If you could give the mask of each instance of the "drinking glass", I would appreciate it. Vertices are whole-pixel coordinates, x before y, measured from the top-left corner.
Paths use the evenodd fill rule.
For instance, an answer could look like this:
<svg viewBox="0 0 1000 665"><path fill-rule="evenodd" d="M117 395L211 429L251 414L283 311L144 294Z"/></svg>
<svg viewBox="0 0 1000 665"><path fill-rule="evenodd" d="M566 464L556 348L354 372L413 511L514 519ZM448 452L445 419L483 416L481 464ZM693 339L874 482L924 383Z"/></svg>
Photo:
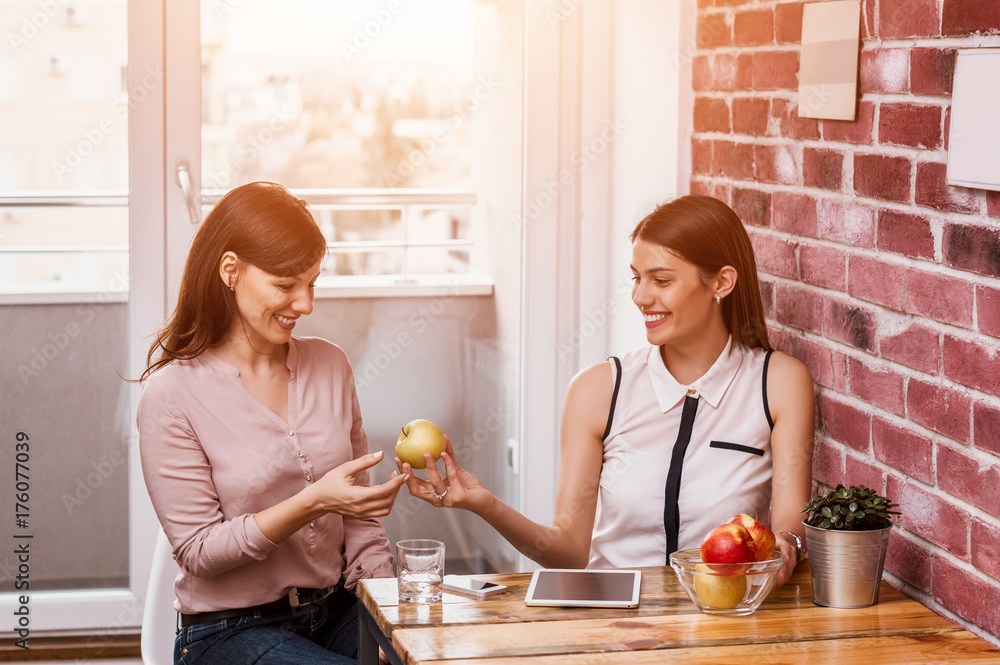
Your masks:
<svg viewBox="0 0 1000 665"><path fill-rule="evenodd" d="M425 604L439 602L442 596L442 580L444 572L445 544L441 541L426 539L412 539L397 542L397 570L399 598L401 602L421 603Z"/></svg>

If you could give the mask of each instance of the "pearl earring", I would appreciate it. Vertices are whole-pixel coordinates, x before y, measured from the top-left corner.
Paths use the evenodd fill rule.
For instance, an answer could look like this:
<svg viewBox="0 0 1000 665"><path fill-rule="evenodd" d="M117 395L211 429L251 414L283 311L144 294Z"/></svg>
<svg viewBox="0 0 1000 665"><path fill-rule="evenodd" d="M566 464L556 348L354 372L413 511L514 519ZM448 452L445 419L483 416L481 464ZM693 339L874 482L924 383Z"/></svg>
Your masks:
<svg viewBox="0 0 1000 665"><path fill-rule="evenodd" d="M715 294L715 299L718 304L721 304L721 298L719 294Z"/></svg>

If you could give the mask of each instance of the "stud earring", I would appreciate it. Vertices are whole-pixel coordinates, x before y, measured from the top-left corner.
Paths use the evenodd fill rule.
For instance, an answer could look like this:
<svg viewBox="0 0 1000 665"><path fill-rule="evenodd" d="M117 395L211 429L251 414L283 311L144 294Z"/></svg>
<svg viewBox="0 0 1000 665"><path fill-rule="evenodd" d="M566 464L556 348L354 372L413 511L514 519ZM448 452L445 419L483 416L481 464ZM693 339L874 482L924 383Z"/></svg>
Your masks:
<svg viewBox="0 0 1000 665"><path fill-rule="evenodd" d="M716 294L715 297L717 304L721 304L721 298L719 294Z"/></svg>

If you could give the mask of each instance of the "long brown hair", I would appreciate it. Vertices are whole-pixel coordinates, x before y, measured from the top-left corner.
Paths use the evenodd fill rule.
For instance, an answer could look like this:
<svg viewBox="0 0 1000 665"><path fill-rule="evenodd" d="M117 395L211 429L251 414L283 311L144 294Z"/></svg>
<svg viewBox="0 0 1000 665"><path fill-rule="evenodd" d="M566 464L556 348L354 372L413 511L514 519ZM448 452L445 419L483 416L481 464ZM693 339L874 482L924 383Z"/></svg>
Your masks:
<svg viewBox="0 0 1000 665"><path fill-rule="evenodd" d="M760 347L771 351L759 287L756 263L751 242L737 214L724 203L714 198L698 195L687 195L661 205L636 226L630 237L633 242L638 239L660 245L697 267L704 279L714 275L724 266L733 266L738 276L734 289L722 302L724 322L734 341L748 348Z"/></svg>
<svg viewBox="0 0 1000 665"><path fill-rule="evenodd" d="M147 369L138 380L142 381L173 360L192 358L225 340L238 313L233 294L220 277L219 268L222 257L227 251L233 252L242 264L252 265L270 274L285 277L298 275L318 263L326 253L326 241L307 207L306 202L295 197L283 186L268 182L254 182L233 189L223 196L208 215L195 236L185 265L176 308L168 323L158 334L147 355ZM161 357L152 361L159 349Z"/></svg>

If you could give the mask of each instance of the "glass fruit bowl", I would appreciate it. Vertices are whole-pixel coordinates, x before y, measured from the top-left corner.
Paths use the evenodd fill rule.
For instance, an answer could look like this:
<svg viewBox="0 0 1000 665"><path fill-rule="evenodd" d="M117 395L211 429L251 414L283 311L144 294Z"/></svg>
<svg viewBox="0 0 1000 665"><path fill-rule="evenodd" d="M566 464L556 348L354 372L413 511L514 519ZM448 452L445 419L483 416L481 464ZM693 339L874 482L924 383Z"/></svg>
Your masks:
<svg viewBox="0 0 1000 665"><path fill-rule="evenodd" d="M687 549L672 553L669 558L671 566L675 572L681 585L689 597L702 612L709 614L733 616L749 615L757 609L774 586L778 573L783 565L783 559L777 550L772 558L759 562L736 564L706 564L702 562L699 549Z"/></svg>

